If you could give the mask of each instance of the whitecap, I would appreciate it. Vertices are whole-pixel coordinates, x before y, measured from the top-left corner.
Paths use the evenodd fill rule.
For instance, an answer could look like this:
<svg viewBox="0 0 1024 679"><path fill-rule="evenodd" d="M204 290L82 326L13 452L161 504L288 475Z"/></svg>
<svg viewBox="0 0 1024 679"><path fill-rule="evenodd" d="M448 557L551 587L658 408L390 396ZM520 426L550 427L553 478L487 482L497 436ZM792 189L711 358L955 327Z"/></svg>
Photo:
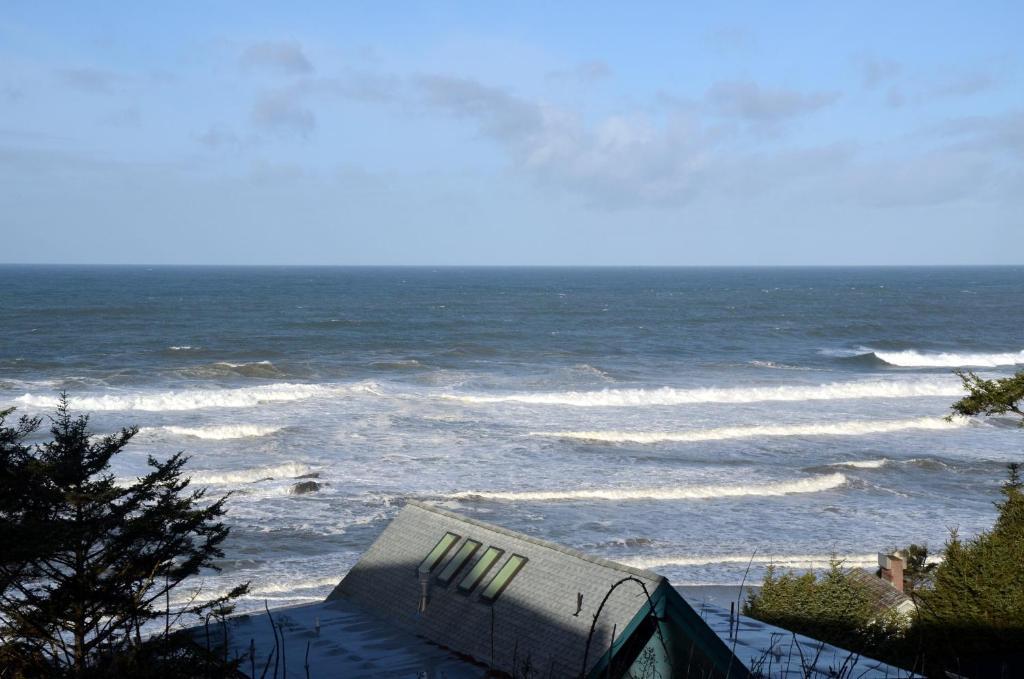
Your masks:
<svg viewBox="0 0 1024 679"><path fill-rule="evenodd" d="M883 467L890 462L887 458L881 458L883 459L869 460L845 461L832 463L828 466L840 466L853 468L870 469L875 469Z"/></svg>
<svg viewBox="0 0 1024 679"><path fill-rule="evenodd" d="M210 408L241 408L252 407L267 403L295 401L349 393L377 393L375 383L365 383L346 385L335 385L282 383L278 384L228 389L202 389L160 392L124 393L120 392L83 396L73 396L70 400L71 407L77 410L96 411L180 411ZM50 409L56 406L58 400L55 396L27 393L13 401L24 406Z"/></svg>
<svg viewBox="0 0 1024 679"><path fill-rule="evenodd" d="M968 421L960 419L949 422L941 418L926 418L884 421L854 421L797 425L766 425L716 428L712 429L672 432L667 431L637 432L608 430L604 431L571 431L531 432L530 436L539 436L600 442L623 443L696 442L745 438L799 436L856 436L905 430L938 430L953 429L963 426Z"/></svg>
<svg viewBox="0 0 1024 679"><path fill-rule="evenodd" d="M683 389L668 387L649 389L606 389L597 391L529 392L493 395L483 394L445 394L443 398L470 403L491 403L516 402L528 404L585 407L615 407L664 406L709 403L748 403L770 401L805 401L880 398L946 397L962 395L963 390L959 383L948 379L905 381L869 381L839 382L802 386L791 385L772 387L703 388Z"/></svg>
<svg viewBox="0 0 1024 679"><path fill-rule="evenodd" d="M649 570L669 566L684 567L717 565L722 564L752 564L760 566L773 565L786 568L818 569L829 568L833 560L839 560L844 567L868 567L877 565L877 554L833 555L825 554L803 555L732 554L734 555L664 555L644 557L633 557L620 560L625 565Z"/></svg>
<svg viewBox="0 0 1024 679"><path fill-rule="evenodd" d="M267 479L291 479L310 473L311 469L306 463L289 462L278 465L238 470L220 470L198 471L190 474L193 484L205 484L222 485L229 484L250 483Z"/></svg>
<svg viewBox="0 0 1024 679"><path fill-rule="evenodd" d="M219 361L213 365L230 368L243 368L255 366L266 366L273 367L272 361L267 360L258 361L243 363L234 363L226 361Z"/></svg>
<svg viewBox="0 0 1024 679"><path fill-rule="evenodd" d="M241 424L243 425L228 425L197 427L167 426L156 428L143 428L142 433L148 433L162 431L179 436L185 436L211 440L225 440L266 436L280 431L283 427L278 427Z"/></svg>
<svg viewBox="0 0 1024 679"><path fill-rule="evenodd" d="M892 365L902 367L994 367L1024 364L1024 351L1016 352L978 353L954 353L950 352L934 353L923 353L915 350L897 351L876 351L872 352L880 359Z"/></svg>
<svg viewBox="0 0 1024 679"><path fill-rule="evenodd" d="M834 473L827 475L773 483L730 485L699 485L679 487L617 488L603 488L568 490L514 491L467 491L445 495L452 498L521 501L602 500L617 501L640 500L681 500L757 496L779 496L791 494L820 492L837 488L848 482L844 474Z"/></svg>

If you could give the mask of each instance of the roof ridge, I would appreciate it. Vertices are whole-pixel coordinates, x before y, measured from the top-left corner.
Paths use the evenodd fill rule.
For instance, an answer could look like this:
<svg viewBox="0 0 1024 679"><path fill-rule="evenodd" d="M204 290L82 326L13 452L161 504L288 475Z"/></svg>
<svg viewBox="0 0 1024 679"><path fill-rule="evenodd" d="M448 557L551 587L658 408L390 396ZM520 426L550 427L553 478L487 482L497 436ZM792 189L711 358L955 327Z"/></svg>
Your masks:
<svg viewBox="0 0 1024 679"><path fill-rule="evenodd" d="M483 521L417 500L407 499L405 507L414 507L509 536L589 562L618 571L660 582L665 580L664 576L648 570L637 568L599 557L553 542L538 538L494 524Z"/></svg>
<svg viewBox="0 0 1024 679"><path fill-rule="evenodd" d="M890 582L861 567L852 567L845 572L854 577L859 581L865 584L871 583L874 587L882 587L886 588L885 590L898 598L912 600L906 592L899 590Z"/></svg>

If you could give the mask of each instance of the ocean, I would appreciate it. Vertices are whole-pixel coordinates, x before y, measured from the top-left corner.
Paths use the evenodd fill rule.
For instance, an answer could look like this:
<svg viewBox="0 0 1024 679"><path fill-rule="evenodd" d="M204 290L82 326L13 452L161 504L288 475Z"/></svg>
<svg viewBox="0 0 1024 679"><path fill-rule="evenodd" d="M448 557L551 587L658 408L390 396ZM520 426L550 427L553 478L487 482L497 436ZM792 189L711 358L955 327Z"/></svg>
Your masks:
<svg viewBox="0 0 1024 679"><path fill-rule="evenodd" d="M187 451L192 481L218 494L233 491L227 519L232 527L220 571L203 576L204 597L249 579L253 590L241 610L323 599L407 499L422 500L616 561L657 570L679 585L734 584L759 580L767 563L796 568L823 568L834 553L849 565L872 565L878 552L916 541L939 550L953 527L967 537L991 526L1006 463L1024 458L1024 433L1009 419L944 422L961 389L953 368L967 365L986 377L1012 374L1024 361L1024 268L350 268L90 267L0 266L0 408L46 414L62 389L99 434L132 424L142 428L113 471L124 480L144 472L146 456ZM290 488L311 474L322 486L318 492L295 496Z"/></svg>

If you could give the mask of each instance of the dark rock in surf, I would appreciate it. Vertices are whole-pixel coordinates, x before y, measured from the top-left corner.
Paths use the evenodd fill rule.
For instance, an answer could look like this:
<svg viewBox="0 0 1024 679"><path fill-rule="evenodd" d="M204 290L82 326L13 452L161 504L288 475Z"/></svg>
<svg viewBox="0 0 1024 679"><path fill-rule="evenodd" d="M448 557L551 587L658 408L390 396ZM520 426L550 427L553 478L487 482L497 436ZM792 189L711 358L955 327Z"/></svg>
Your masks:
<svg viewBox="0 0 1024 679"><path fill-rule="evenodd" d="M301 495L316 492L321 489L321 484L314 481L306 481L294 484L290 490L290 493L294 495Z"/></svg>

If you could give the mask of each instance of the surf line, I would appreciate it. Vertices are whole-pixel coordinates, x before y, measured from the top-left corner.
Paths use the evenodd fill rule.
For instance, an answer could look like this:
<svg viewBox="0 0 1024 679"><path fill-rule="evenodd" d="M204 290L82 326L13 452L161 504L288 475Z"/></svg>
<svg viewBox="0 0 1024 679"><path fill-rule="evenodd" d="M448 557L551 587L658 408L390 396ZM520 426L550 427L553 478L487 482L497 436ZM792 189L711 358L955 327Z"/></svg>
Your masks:
<svg viewBox="0 0 1024 679"><path fill-rule="evenodd" d="M926 417L903 420L881 421L864 420L833 423L794 425L759 425L672 432L668 431L622 431L614 430L529 432L530 436L588 441L593 442L622 443L696 442L763 437L810 436L856 436L907 430L943 430L956 429L966 425L967 421L958 419L948 422L942 418Z"/></svg>

